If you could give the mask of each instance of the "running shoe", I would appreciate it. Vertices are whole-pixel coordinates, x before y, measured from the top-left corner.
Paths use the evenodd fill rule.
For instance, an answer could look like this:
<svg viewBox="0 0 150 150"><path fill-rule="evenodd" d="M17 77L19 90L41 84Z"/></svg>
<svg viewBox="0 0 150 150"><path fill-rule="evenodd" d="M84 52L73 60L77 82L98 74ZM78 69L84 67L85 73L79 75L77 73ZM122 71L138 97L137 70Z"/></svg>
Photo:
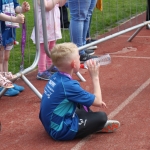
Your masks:
<svg viewBox="0 0 150 150"><path fill-rule="evenodd" d="M97 132L102 132L111 133L116 131L120 126L120 122L115 120L107 120L107 121L103 129Z"/></svg>
<svg viewBox="0 0 150 150"><path fill-rule="evenodd" d="M85 52L86 53L89 55L93 55L95 53L94 50L86 49Z"/></svg>
<svg viewBox="0 0 150 150"><path fill-rule="evenodd" d="M10 88L3 94L6 96L15 96L19 94L20 92L19 91L12 88ZM0 87L0 91L4 90L2 89L4 88Z"/></svg>
<svg viewBox="0 0 150 150"><path fill-rule="evenodd" d="M52 74L59 71L57 67L55 65L50 71Z"/></svg>
<svg viewBox="0 0 150 150"><path fill-rule="evenodd" d="M51 73L47 70L41 73L38 73L37 75L37 79L40 80L49 80L51 76Z"/></svg>
<svg viewBox="0 0 150 150"><path fill-rule="evenodd" d="M93 56L95 55L92 56L86 53L82 55L80 55L80 62L82 63L90 59L97 58L99 56Z"/></svg>
<svg viewBox="0 0 150 150"><path fill-rule="evenodd" d="M15 86L12 88L18 91L21 92L25 89L24 88L23 86L16 85L18 84L12 84Z"/></svg>

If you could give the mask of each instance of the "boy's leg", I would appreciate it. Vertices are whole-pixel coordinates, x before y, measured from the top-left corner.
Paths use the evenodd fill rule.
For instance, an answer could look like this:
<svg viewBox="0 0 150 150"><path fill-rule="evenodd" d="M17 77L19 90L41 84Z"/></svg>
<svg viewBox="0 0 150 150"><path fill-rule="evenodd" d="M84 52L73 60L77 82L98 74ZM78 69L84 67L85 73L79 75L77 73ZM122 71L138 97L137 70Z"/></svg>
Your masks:
<svg viewBox="0 0 150 150"><path fill-rule="evenodd" d="M102 129L103 129L103 126L104 128L106 121L107 123L107 116L105 112L87 112L83 109L77 109L76 112L77 116L78 114L79 122L79 129L75 137L76 138L82 138L94 133Z"/></svg>

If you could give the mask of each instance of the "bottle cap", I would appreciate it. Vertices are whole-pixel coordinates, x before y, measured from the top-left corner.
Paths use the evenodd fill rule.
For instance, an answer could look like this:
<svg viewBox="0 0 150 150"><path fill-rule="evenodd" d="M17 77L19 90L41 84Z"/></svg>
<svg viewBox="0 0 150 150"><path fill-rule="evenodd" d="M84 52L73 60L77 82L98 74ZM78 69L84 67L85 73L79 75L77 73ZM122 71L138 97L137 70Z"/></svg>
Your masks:
<svg viewBox="0 0 150 150"><path fill-rule="evenodd" d="M80 68L84 69L84 67L85 69L84 64L80 64Z"/></svg>

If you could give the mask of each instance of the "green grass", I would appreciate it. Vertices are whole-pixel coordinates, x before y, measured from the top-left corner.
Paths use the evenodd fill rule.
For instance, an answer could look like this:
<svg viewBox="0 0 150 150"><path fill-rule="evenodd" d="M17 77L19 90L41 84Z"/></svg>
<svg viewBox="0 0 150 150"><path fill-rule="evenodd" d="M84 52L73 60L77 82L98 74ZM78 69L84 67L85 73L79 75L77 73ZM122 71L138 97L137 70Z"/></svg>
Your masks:
<svg viewBox="0 0 150 150"><path fill-rule="evenodd" d="M95 8L94 12L93 13L91 27L91 37L95 37L108 31L112 28L127 20L133 16L137 15L145 11L146 9L146 1L144 0L103 0L103 10L102 12L99 10ZM30 4L31 8L30 12L26 13L27 31L27 36L25 52L24 63L24 68L30 67L34 60L36 51L36 47L35 46L30 38L34 24L33 1L31 0L27 0ZM9 63L9 71L16 73L20 70L21 56L21 45L19 45L14 47L14 48L11 52ZM62 39L57 41L57 43L68 42L70 41L70 37L69 32L68 30L62 30ZM22 28L18 28L20 29L17 29L17 34L16 40L20 42L21 44ZM22 5L23 0L19 0L19 1ZM146 18L142 19L145 20L145 19Z"/></svg>

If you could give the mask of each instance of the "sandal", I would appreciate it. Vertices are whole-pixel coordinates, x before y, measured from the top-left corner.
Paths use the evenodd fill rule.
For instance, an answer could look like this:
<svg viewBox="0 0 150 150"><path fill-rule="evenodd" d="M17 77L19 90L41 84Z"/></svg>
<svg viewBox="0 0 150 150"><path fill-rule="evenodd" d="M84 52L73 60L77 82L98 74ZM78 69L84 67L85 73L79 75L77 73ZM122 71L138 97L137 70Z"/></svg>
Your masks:
<svg viewBox="0 0 150 150"><path fill-rule="evenodd" d="M6 88L10 88L14 87L14 86L11 81L10 81L6 78L0 74L0 86Z"/></svg>
<svg viewBox="0 0 150 150"><path fill-rule="evenodd" d="M0 74L9 80L10 80L17 77L18 76L14 75L10 72L0 72Z"/></svg>

